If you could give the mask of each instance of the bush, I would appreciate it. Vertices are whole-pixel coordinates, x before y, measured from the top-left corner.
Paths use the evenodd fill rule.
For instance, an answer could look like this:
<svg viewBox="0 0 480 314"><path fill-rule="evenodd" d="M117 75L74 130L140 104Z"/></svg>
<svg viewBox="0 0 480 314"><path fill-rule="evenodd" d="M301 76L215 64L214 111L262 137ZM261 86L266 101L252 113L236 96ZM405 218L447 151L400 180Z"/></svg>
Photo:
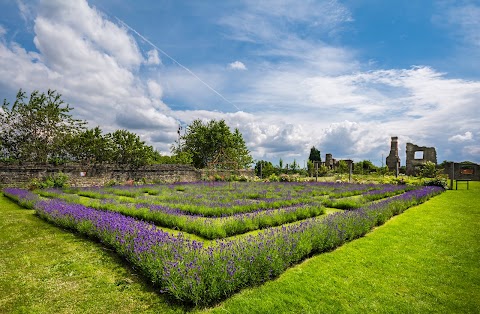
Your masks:
<svg viewBox="0 0 480 314"><path fill-rule="evenodd" d="M443 188L446 189L448 188L448 183L446 179L442 178L436 178L429 180L425 181L423 185L426 186L438 186Z"/></svg>
<svg viewBox="0 0 480 314"><path fill-rule="evenodd" d="M269 182L279 182L280 180L280 179L277 175L273 174L269 176L268 179Z"/></svg>
<svg viewBox="0 0 480 314"><path fill-rule="evenodd" d="M48 176L43 179L38 179L36 178L32 180L31 181L27 187L31 190L37 189L54 188L61 188L69 186L67 184L69 177L68 175L61 172L59 172L52 175Z"/></svg>

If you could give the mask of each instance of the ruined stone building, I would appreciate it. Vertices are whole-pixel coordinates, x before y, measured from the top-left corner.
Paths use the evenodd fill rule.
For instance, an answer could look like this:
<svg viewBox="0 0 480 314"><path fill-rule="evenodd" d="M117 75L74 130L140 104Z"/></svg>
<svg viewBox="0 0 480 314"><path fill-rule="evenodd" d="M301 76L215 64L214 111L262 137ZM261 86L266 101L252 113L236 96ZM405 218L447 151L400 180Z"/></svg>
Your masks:
<svg viewBox="0 0 480 314"><path fill-rule="evenodd" d="M353 160L348 159L344 159L338 160L333 158L332 154L328 153L327 153L325 157L325 162L321 163L324 165L329 169L335 169L339 167L339 165L340 161L344 161L347 165L349 168L351 163L353 169Z"/></svg>
<svg viewBox="0 0 480 314"><path fill-rule="evenodd" d="M432 162L437 165L437 160L436 151L434 147L417 146L417 145L410 143L406 143L406 175L416 175L420 167L428 161ZM398 137L391 137L391 145L390 152L386 159L386 164L389 170L389 171L396 172L400 167L400 161L398 145Z"/></svg>
<svg viewBox="0 0 480 314"><path fill-rule="evenodd" d="M428 161L433 162L436 166L437 162L437 158L436 151L434 147L424 147L426 146L421 147L411 143L406 143L406 175L416 175L420 167Z"/></svg>

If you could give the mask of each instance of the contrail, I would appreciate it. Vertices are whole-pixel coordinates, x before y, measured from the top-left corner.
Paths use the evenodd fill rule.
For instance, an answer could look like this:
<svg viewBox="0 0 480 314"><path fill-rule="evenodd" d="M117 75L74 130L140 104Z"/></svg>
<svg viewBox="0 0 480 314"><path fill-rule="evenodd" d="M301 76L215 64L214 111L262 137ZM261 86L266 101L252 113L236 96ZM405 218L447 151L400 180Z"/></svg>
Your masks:
<svg viewBox="0 0 480 314"><path fill-rule="evenodd" d="M127 24L118 18L119 17L114 16L117 20L120 23L145 41L158 51L167 57L176 64L185 70L189 73L209 89L216 94L225 101L233 106L239 111L241 111L240 108L233 103L227 99L221 94L195 74L195 73L172 57L154 44Z"/></svg>

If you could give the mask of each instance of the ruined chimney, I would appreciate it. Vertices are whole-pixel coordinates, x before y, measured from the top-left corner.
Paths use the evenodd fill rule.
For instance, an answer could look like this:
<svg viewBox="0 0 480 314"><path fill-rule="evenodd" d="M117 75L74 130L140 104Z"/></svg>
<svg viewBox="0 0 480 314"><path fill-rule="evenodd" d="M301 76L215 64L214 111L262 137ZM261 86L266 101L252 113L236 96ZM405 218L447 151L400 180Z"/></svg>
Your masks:
<svg viewBox="0 0 480 314"><path fill-rule="evenodd" d="M386 158L386 164L389 170L390 171L394 171L398 176L398 170L400 167L400 160L398 152L398 137L394 136L396 137L391 137L391 146L389 155Z"/></svg>

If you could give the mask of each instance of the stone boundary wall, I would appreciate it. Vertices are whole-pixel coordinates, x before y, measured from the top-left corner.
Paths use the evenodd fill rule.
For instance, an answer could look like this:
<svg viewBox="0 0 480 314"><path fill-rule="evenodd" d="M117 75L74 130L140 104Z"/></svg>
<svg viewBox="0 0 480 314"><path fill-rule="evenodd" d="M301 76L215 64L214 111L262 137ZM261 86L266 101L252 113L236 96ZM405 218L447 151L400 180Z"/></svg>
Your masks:
<svg viewBox="0 0 480 314"><path fill-rule="evenodd" d="M41 180L56 173L61 172L69 176L68 185L81 187L90 186L102 186L113 180L120 184L133 180L137 182L144 180L147 182L193 182L201 180L201 172L190 165L171 165L167 164L143 166L138 168L124 167L116 165L105 165L89 166L78 164L53 165L29 163L16 164L8 163L0 163L0 187L15 186L25 186L34 179Z"/></svg>

